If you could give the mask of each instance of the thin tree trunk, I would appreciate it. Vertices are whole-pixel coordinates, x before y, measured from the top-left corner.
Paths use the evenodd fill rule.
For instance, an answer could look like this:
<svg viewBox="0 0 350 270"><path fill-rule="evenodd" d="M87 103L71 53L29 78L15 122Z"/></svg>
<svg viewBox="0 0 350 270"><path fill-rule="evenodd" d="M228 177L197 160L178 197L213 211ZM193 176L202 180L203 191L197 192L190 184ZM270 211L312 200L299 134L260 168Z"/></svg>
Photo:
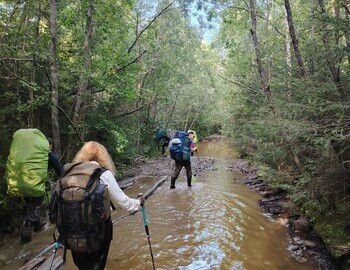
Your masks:
<svg viewBox="0 0 350 270"><path fill-rule="evenodd" d="M85 36L83 48L84 62L78 84L73 116L73 122L77 127L80 133L80 137L83 142L84 140L85 131L84 129L85 111L87 95L87 89L89 80L89 76L88 76L91 65L91 51L92 45L93 23L94 0L90 0L88 8L86 15ZM74 136L70 136L68 143L68 153L67 153L69 160L73 153L75 146L76 141Z"/></svg>
<svg viewBox="0 0 350 270"><path fill-rule="evenodd" d="M317 68L317 63L314 58L315 57L311 57L310 61L309 59L310 73L313 74L316 72ZM310 36L311 44L316 44L315 31L315 24L312 24L311 27L310 32ZM312 0L310 3L310 14L311 18L314 18L315 16L315 6L316 0ZM316 55L317 50L316 46L313 45L312 48L312 53Z"/></svg>
<svg viewBox="0 0 350 270"><path fill-rule="evenodd" d="M285 41L286 59L286 63L289 68L292 69L292 63L291 46L291 40L289 32L289 28L288 23L287 16L285 16L285 26L286 36Z"/></svg>
<svg viewBox="0 0 350 270"><path fill-rule="evenodd" d="M300 74L302 78L306 78L307 77L307 73L302 56L300 50L297 37L296 36L292 13L289 0L284 0L285 10L286 8L287 19L289 30L289 31L293 46L295 55L299 68Z"/></svg>
<svg viewBox="0 0 350 270"><path fill-rule="evenodd" d="M350 20L349 15L350 10L349 6L349 2L348 0L344 0L343 3L344 10L345 14L345 19L347 22L349 26L350 24ZM345 34L347 49L348 53L350 50L350 30L348 27L345 33ZM350 67L350 54L348 57L348 64Z"/></svg>
<svg viewBox="0 0 350 270"><path fill-rule="evenodd" d="M26 118L27 123L26 124L28 128L32 128L33 126L33 113L34 111L32 106L30 105L33 103L34 97L34 93L33 89L34 87L33 80L33 76L29 76L29 79L27 80L29 84L28 91L29 91L28 96L29 109L27 119ZM26 7L23 13L23 20L24 24L23 28L25 29L25 35L29 36L30 35L30 31L31 17L28 10L32 9L31 3L27 3ZM25 49L25 42L19 42L20 47L19 51L24 51ZM19 69L23 72L21 72L21 77L27 77L26 75L30 72L24 72L23 74L24 69ZM33 63L32 68L32 75L34 72L35 67ZM35 38L37 37L34 37L34 44L35 42Z"/></svg>
<svg viewBox="0 0 350 270"><path fill-rule="evenodd" d="M256 13L255 0L250 0L250 11L252 27L250 30L252 36L253 44L255 49L257 66L258 66L258 71L260 78L262 89L264 94L267 101L270 101L271 94L270 89L270 85L264 69L263 66L260 48L259 41L257 35L257 17Z"/></svg>
<svg viewBox="0 0 350 270"><path fill-rule="evenodd" d="M340 68L335 63L340 61L336 59L336 57L332 52L331 48L329 30L328 32L326 24L323 20L322 22L322 26L323 36L322 40L326 51L325 56L326 54L326 60L334 83L341 97L341 99L345 99L346 98L343 83L341 82L340 75ZM321 10L321 13L324 14L326 13L324 0L318 0L319 5Z"/></svg>
<svg viewBox="0 0 350 270"><path fill-rule="evenodd" d="M52 104L51 109L52 131L52 134L55 146L55 150L60 157L61 154L61 143L60 136L59 115L57 106L59 105L58 82L58 74L57 51L57 41L58 37L57 30L57 0L51 0L50 7L50 30L51 34L50 53L50 60L51 82L51 100Z"/></svg>
<svg viewBox="0 0 350 270"><path fill-rule="evenodd" d="M33 51L32 72L30 81L33 85L35 84L36 70L36 51L39 43L40 33L40 25L42 17L43 11L42 2L43 1L39 0L38 7L38 12L36 24L34 39ZM28 126L33 128L34 124L34 111L33 107L30 107L28 119ZM29 100L32 101L34 100L34 92L32 87L30 87L29 94Z"/></svg>
<svg viewBox="0 0 350 270"><path fill-rule="evenodd" d="M266 18L266 41L267 47L266 45L267 54L266 52L267 57L266 66L266 70L267 78L271 78L271 58L270 41L269 29L270 21L270 0L267 0L266 3L267 7Z"/></svg>
<svg viewBox="0 0 350 270"><path fill-rule="evenodd" d="M337 21L340 21L340 2L339 0L335 0L334 5L334 13ZM339 46L340 42L340 30L338 29L336 29L335 34L335 42L336 46Z"/></svg>
<svg viewBox="0 0 350 270"><path fill-rule="evenodd" d="M167 119L165 126L165 128L168 128L169 126L169 124L172 120L173 114L175 110L177 104L176 101L175 101L171 109L170 113L167 117L166 119Z"/></svg>
<svg viewBox="0 0 350 270"><path fill-rule="evenodd" d="M81 125L84 121L85 117L85 113L84 108L86 106L87 90L89 80L88 75L91 65L91 48L93 28L93 17L94 1L90 0L89 5L86 16L86 24L84 46L83 45L84 62L83 71L80 76L79 81L77 92L75 107L74 111L73 122ZM84 141L84 131L81 126L81 137Z"/></svg>

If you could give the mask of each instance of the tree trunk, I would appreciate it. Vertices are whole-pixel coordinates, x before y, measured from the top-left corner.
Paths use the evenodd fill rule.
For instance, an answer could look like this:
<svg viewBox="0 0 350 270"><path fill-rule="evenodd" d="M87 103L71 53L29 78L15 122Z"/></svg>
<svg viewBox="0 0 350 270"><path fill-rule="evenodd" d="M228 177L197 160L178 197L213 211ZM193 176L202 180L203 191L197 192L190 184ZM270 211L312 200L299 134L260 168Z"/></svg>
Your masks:
<svg viewBox="0 0 350 270"><path fill-rule="evenodd" d="M334 5L334 13L337 21L340 21L340 2L339 0L335 0ZM335 42L336 46L339 46L340 42L340 33L339 29L336 29L335 34Z"/></svg>
<svg viewBox="0 0 350 270"><path fill-rule="evenodd" d="M317 61L315 61L314 57L311 57L309 60L309 70L311 74L315 74L316 70L318 69L317 65ZM315 24L312 24L310 30L310 39L312 43L312 44L316 44L315 32L316 30ZM315 8L316 0L312 0L310 3L310 17L313 18L315 17ZM315 46L312 46L312 54L314 54L316 55L317 50Z"/></svg>
<svg viewBox="0 0 350 270"><path fill-rule="evenodd" d="M266 99L269 101L271 96L270 87L268 79L264 70L262 60L259 42L257 35L257 17L256 13L255 0L250 0L250 11L252 28L250 30L252 36L253 44L255 49L257 66L258 66L258 71L260 78L262 89Z"/></svg>
<svg viewBox="0 0 350 270"><path fill-rule="evenodd" d="M42 8L42 3L43 2L39 1L38 6L38 12L36 24L34 40L33 53L33 59L36 59L36 48L38 47L40 34L40 25L43 11ZM32 107L31 106L29 113L28 121L28 125L29 127L33 127L34 111ZM32 68L31 81L34 85L36 74L36 64L34 60L32 63ZM30 88L29 98L32 102L34 99L34 93L32 88Z"/></svg>
<svg viewBox="0 0 350 270"><path fill-rule="evenodd" d="M340 68L335 64L340 61L338 60L340 59L337 60L335 55L332 52L331 48L329 30L328 32L326 22L322 21L322 25L323 37L322 39L324 47L326 51L325 56L326 54L326 60L334 83L341 97L341 99L345 99L346 98L343 83L341 82L340 73ZM322 14L326 14L324 0L318 0L319 5Z"/></svg>
<svg viewBox="0 0 350 270"><path fill-rule="evenodd" d="M285 41L286 59L286 63L289 68L292 69L292 63L291 46L291 41L289 32L289 28L288 23L287 16L285 16L285 26L286 36Z"/></svg>
<svg viewBox="0 0 350 270"><path fill-rule="evenodd" d="M292 13L289 0L284 0L284 3L286 11L288 25L289 29L289 33L291 38L297 62L299 67L300 75L302 78L306 78L307 74L302 56L300 50L298 43L298 40L296 36L293 19Z"/></svg>
<svg viewBox="0 0 350 270"><path fill-rule="evenodd" d="M89 72L91 65L91 51L92 45L93 23L94 0L90 0L88 8L86 15L85 36L83 48L84 62L78 84L73 116L73 122L76 126L80 134L81 144L84 140L85 131L84 127L85 113L87 95L87 91L89 79ZM76 137L71 134L68 144L68 150L67 154L69 159L70 159L75 149L76 141Z"/></svg>
<svg viewBox="0 0 350 270"><path fill-rule="evenodd" d="M170 112L168 116L167 114L166 120L167 119L166 121L165 128L168 128L169 127L169 123L171 123L174 112L177 104L176 99L175 102L174 102Z"/></svg>
<svg viewBox="0 0 350 270"><path fill-rule="evenodd" d="M350 10L349 6L349 2L348 0L344 0L343 3L344 10L345 14L345 20L347 21L348 25L350 24L350 20L349 15ZM346 47L348 54L350 51L350 31L348 27L345 33L346 43ZM350 54L348 57L348 65L350 65Z"/></svg>
<svg viewBox="0 0 350 270"><path fill-rule="evenodd" d="M61 147L60 132L58 108L57 109L59 99L58 90L58 74L57 51L57 37L58 39L57 30L57 0L51 0L50 7L50 30L51 34L50 53L50 60L51 82L51 103L52 101L51 110L52 130L52 134L55 146L56 153L60 156L61 154Z"/></svg>

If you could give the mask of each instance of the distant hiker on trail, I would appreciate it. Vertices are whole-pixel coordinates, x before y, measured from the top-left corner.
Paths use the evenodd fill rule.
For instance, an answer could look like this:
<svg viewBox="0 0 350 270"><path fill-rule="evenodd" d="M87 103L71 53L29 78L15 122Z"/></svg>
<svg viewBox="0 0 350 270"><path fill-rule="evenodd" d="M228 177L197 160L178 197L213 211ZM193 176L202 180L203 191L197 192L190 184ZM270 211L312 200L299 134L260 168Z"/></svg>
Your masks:
<svg viewBox="0 0 350 270"><path fill-rule="evenodd" d="M72 163L64 165L65 173L59 181L52 199L52 206L50 206L50 221L57 224L60 237L67 248L71 250L74 263L80 270L99 269L103 270L106 264L108 254L113 231L111 216L110 203L116 206L118 205L130 212L139 211L144 202L144 200L141 193L136 199L129 198L120 188L115 178L116 170L112 160L106 148L102 145L95 141L91 141L84 144L80 150L76 155Z"/></svg>
<svg viewBox="0 0 350 270"><path fill-rule="evenodd" d="M169 148L170 146L170 154L171 158L175 160L175 166L171 176L171 182L170 189L175 189L175 182L184 166L186 170L187 182L188 187L192 186L191 182L192 178L191 162L190 159L191 153L197 150L197 148L193 142L194 134L193 132L188 133L183 131L177 131L174 139L170 141Z"/></svg>
<svg viewBox="0 0 350 270"><path fill-rule="evenodd" d="M162 128L158 127L155 131L155 133L154 137L156 142L161 144L161 151L162 155L165 155L165 151L169 144L170 140L170 135L171 131L170 129L166 129L166 130Z"/></svg>
<svg viewBox="0 0 350 270"><path fill-rule="evenodd" d="M21 244L30 242L34 231L40 231L46 223L40 221L40 210L45 194L45 185L48 175L48 168L52 166L55 170L56 174L60 177L62 173L62 169L57 156L50 151L49 141L39 129L20 129L14 133L9 155L6 164L6 179L8 187L8 194L15 196L22 196L26 202L27 212L24 225L21 231Z"/></svg>

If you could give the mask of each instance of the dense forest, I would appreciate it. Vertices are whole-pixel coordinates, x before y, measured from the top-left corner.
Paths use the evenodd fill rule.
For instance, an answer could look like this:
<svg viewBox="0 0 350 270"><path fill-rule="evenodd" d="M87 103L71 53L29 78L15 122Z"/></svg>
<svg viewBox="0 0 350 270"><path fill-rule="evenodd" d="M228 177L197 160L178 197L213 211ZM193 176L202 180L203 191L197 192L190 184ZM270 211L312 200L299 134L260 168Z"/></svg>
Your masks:
<svg viewBox="0 0 350 270"><path fill-rule="evenodd" d="M195 1L95 0L73 1L61 0L9 1L0 1L0 121L1 125L0 164L0 216L2 231L11 231L17 226L9 217L14 205L20 205L21 200L7 197L4 178L5 164L13 134L19 128L38 128L55 141L56 149L63 163L68 162L84 141L95 140L105 144L115 161L121 179L126 168L139 156L151 157L157 153L151 136L157 126L173 129L195 129L200 137L219 132L227 136L243 156L259 167L260 175L273 187L286 191L294 206L302 209L334 255L340 255L350 244L350 101L350 5L348 0L211 0Z"/></svg>

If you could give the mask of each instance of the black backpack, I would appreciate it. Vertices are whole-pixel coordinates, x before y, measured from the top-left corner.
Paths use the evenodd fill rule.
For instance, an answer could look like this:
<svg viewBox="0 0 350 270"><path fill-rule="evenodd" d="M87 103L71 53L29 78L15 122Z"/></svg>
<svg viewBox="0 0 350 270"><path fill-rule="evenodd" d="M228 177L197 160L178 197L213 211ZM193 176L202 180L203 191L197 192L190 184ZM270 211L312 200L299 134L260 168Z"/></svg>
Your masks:
<svg viewBox="0 0 350 270"><path fill-rule="evenodd" d="M94 252L100 249L104 240L106 231L106 222L110 217L110 202L107 185L100 183L100 176L106 169L102 168L97 164L89 162L80 162L82 163L65 164L65 174L61 177L53 194L50 203L49 218L51 223L56 224L61 238L65 243L65 247L76 252Z"/></svg>

